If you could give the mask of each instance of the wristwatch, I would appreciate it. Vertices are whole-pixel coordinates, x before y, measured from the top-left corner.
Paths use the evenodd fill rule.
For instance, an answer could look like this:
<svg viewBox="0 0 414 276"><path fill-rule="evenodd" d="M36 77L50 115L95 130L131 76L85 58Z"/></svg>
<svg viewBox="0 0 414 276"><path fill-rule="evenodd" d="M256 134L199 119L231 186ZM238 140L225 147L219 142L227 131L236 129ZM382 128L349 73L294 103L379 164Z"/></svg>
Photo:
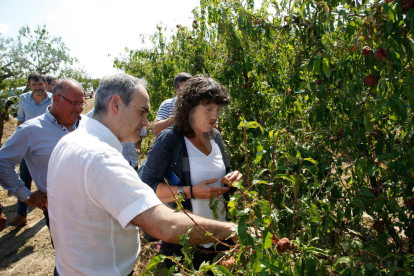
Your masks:
<svg viewBox="0 0 414 276"><path fill-rule="evenodd" d="M179 186L178 189L177 197L178 196L182 196L183 199L186 200L186 194L184 193L183 186Z"/></svg>

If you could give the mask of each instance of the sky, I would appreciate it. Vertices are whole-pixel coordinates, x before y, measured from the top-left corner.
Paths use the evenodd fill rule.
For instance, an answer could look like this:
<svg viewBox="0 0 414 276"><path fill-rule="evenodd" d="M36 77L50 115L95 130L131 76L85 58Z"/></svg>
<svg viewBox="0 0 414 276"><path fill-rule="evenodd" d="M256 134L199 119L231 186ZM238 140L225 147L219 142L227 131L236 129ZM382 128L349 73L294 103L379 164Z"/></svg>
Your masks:
<svg viewBox="0 0 414 276"><path fill-rule="evenodd" d="M141 44L141 34L150 35L155 34L157 23L167 27L167 35L174 29L177 24L191 26L193 19L192 10L199 5L199 0L84 0L0 0L0 32L2 36L17 38L19 28L27 25L33 30L40 26L46 25L46 29L51 36L61 37L63 41L70 50L70 55L76 57L79 61L78 67L83 67L94 79L118 72L113 66L113 59L121 55L126 47L130 49L142 49L145 45Z"/></svg>

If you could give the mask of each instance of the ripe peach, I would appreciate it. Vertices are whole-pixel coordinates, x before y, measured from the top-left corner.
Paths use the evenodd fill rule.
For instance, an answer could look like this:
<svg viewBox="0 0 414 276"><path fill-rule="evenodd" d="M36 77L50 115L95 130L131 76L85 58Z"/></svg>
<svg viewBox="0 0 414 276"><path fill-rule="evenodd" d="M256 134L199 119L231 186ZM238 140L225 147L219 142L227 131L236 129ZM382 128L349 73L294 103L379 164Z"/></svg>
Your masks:
<svg viewBox="0 0 414 276"><path fill-rule="evenodd" d="M372 49L368 46L364 46L361 52L363 52L361 53L368 57L370 56Z"/></svg>
<svg viewBox="0 0 414 276"><path fill-rule="evenodd" d="M384 57L387 58L388 58L388 56L383 48L378 48L375 52L375 58L380 62L382 62Z"/></svg>
<svg viewBox="0 0 414 276"><path fill-rule="evenodd" d="M290 249L291 249L291 247L290 242L288 238L283 238L277 242L277 246L276 247L277 251L281 253L286 251Z"/></svg>
<svg viewBox="0 0 414 276"><path fill-rule="evenodd" d="M376 83L376 77L373 75L367 75L364 79L364 85L368 87L371 87L375 85Z"/></svg>

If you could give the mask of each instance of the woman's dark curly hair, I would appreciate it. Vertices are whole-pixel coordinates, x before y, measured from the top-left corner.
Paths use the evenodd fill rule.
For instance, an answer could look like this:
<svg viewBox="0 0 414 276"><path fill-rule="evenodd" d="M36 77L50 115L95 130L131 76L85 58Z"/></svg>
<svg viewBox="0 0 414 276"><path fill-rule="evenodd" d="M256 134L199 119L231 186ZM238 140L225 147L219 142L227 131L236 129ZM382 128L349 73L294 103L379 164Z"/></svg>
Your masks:
<svg viewBox="0 0 414 276"><path fill-rule="evenodd" d="M214 103L218 105L229 105L231 100L230 95L226 89L219 82L208 76L202 75L198 75L189 79L177 92L177 99L175 107L173 120L172 123L180 134L189 138L193 138L195 136L195 132L191 126L189 121L195 107L201 103L206 104ZM209 131L211 132L204 134L208 137L213 137L213 131Z"/></svg>

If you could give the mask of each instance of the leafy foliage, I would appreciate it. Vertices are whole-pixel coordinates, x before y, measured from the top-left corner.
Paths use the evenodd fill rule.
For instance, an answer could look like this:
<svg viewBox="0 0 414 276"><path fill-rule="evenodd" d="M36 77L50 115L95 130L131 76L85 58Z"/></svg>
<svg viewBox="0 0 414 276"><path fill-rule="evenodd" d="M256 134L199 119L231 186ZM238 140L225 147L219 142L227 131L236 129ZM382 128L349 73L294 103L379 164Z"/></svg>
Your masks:
<svg viewBox="0 0 414 276"><path fill-rule="evenodd" d="M264 275L274 274L281 275L409 275L414 272L413 261L414 231L413 217L414 201L414 146L413 123L414 90L413 51L414 9L403 10L403 1L373 1L331 0L318 2L306 1L264 1L259 9L255 9L253 1L229 0L201 0L199 8L194 10L193 28L179 26L168 42L160 29L150 39L154 48L127 52L126 56L116 59L115 66L131 74L147 78L153 107L158 107L161 101L173 95L172 80L176 73L186 71L193 74L204 73L209 74L227 86L232 96L232 104L225 117L221 118L224 139L232 154L232 166L241 170L246 177L228 204L229 212L239 226L240 250L231 252L237 263L228 274ZM293 243L290 250L283 252L276 251L276 243L285 236ZM370 54L361 52L364 45L373 49ZM374 76L367 85L363 79L369 75ZM222 271L211 269L217 274L227 274Z"/></svg>

